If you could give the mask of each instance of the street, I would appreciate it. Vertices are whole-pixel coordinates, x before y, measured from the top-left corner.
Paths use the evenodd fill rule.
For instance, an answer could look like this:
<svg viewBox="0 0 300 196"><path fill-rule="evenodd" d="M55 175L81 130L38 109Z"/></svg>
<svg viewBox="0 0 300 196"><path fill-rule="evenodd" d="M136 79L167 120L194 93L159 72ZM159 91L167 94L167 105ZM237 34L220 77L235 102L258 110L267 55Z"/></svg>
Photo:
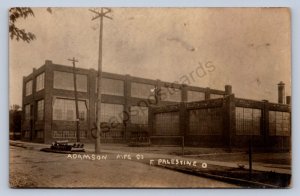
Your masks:
<svg viewBox="0 0 300 196"><path fill-rule="evenodd" d="M175 188L208 187L236 187L235 185L206 178L199 177L149 165L144 162L140 162L135 160L121 159L116 159L116 154L106 154L101 157L107 155L107 159L93 160L76 158L76 159L68 158L68 154L48 153L32 149L10 146L10 183L11 187L24 187L28 188L33 187L48 188L78 188L82 187L97 188L116 188L120 187L147 188L166 188L171 187Z"/></svg>

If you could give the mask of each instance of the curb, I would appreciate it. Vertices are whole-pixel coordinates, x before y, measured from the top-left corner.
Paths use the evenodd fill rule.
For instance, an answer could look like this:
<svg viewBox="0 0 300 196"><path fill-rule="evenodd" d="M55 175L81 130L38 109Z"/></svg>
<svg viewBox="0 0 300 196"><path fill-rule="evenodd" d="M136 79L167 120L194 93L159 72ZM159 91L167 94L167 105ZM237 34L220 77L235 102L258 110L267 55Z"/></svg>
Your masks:
<svg viewBox="0 0 300 196"><path fill-rule="evenodd" d="M286 187L281 187L274 185L268 184L252 181L236 178L229 177L211 174L203 172L196 172L189 170L181 168L176 168L165 166L159 166L157 167L162 167L168 169L173 170L191 175L202 176L200 177L205 177L230 183L242 186L241 188L278 188L284 188Z"/></svg>

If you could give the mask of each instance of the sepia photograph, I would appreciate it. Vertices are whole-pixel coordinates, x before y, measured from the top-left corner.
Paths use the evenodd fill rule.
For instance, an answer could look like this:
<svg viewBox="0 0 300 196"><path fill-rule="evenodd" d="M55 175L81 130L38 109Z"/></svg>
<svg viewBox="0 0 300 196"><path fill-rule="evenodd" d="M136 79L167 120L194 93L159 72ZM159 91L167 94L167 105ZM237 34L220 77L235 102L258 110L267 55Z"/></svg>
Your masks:
<svg viewBox="0 0 300 196"><path fill-rule="evenodd" d="M8 10L9 39L9 184L11 188L177 188L265 188L272 189L291 188L292 184L291 73L291 10L285 7L269 8L265 7L247 8L174 8L154 8L84 7L80 8L54 7L13 7Z"/></svg>

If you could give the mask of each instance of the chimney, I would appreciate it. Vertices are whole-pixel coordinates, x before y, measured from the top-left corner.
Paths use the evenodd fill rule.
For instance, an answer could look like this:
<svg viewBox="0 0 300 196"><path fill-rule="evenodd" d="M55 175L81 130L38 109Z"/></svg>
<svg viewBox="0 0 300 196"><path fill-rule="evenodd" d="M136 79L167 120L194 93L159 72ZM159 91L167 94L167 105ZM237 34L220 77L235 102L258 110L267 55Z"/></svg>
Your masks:
<svg viewBox="0 0 300 196"><path fill-rule="evenodd" d="M291 105L291 96L286 96L286 104Z"/></svg>
<svg viewBox="0 0 300 196"><path fill-rule="evenodd" d="M284 104L285 102L285 85L281 80L279 84L278 82L278 103Z"/></svg>
<svg viewBox="0 0 300 196"><path fill-rule="evenodd" d="M232 86L230 85L225 85L225 94L227 95L231 95L232 93Z"/></svg>
<svg viewBox="0 0 300 196"><path fill-rule="evenodd" d="M51 65L52 63L52 61L50 60L45 60L45 65Z"/></svg>

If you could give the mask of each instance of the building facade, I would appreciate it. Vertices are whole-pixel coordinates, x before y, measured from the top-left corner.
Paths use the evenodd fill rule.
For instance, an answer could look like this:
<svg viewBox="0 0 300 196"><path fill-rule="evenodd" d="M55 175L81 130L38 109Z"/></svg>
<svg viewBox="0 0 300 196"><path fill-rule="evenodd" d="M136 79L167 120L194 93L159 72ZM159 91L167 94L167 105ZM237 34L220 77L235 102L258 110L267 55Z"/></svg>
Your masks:
<svg viewBox="0 0 300 196"><path fill-rule="evenodd" d="M88 69L76 68L76 78L78 102L79 118L76 118L74 83L73 79L74 73L72 67L52 63L52 61L46 60L44 65L37 69L33 69L32 73L23 78L23 94L22 105L23 109L22 120L22 131L21 136L23 140L45 143L50 143L56 140L68 139L70 141L76 141L76 122L79 121L80 138L82 142L93 142L95 133L97 94L97 71L93 69ZM155 80L141 78L128 75L122 75L103 72L102 77L101 125L102 129L101 137L104 142L126 142L133 138L148 137L151 132L149 122L149 108L153 106L162 106L176 104L183 102L190 102L220 98L224 97L227 92L219 90L185 85Z"/></svg>
<svg viewBox="0 0 300 196"><path fill-rule="evenodd" d="M231 91L231 86L226 86L225 97L206 100L202 100L190 102L183 102L170 105L160 106L151 106L149 112L149 126L151 143L158 144L181 144L183 138L184 144L189 146L214 147L219 147L231 149L234 148L248 148L250 144L253 148L265 151L289 151L291 148L291 115L290 96L285 97L284 88L284 82L278 83L278 99L279 103L271 103L266 100L261 101L237 98Z"/></svg>

